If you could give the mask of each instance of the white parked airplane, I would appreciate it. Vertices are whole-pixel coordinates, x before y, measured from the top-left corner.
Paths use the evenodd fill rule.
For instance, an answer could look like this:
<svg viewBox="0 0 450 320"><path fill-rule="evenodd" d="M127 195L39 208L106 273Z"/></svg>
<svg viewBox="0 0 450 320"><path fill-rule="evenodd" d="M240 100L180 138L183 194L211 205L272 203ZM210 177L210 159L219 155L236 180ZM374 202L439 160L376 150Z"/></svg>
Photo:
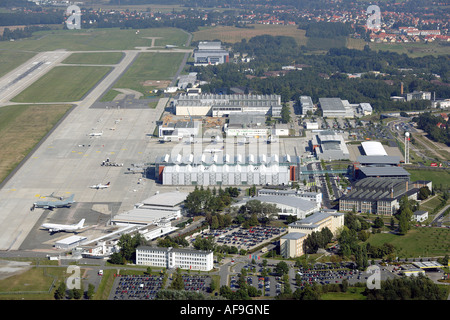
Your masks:
<svg viewBox="0 0 450 320"><path fill-rule="evenodd" d="M94 132L89 134L89 136L102 136L103 132L103 131L99 132Z"/></svg>
<svg viewBox="0 0 450 320"><path fill-rule="evenodd" d="M70 232L75 232L80 229L82 229L85 221L85 219L81 219L79 223L70 225L46 223L42 225L41 224L41 228L48 230L51 233L59 232L63 231Z"/></svg>
<svg viewBox="0 0 450 320"><path fill-rule="evenodd" d="M101 189L108 188L110 186L110 182L106 183L108 184L102 185L104 184L99 184L90 186L90 188L95 189Z"/></svg>

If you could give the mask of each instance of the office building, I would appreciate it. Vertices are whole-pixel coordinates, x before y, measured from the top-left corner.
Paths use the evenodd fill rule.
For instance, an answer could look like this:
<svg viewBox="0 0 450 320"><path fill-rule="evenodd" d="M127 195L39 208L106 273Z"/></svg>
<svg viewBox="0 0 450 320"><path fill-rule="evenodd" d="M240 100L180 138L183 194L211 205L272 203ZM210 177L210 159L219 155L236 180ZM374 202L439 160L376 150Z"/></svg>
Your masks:
<svg viewBox="0 0 450 320"><path fill-rule="evenodd" d="M308 235L303 233L296 232L286 234L280 238L280 255L286 259L290 258L294 258L302 256L305 252L305 247L304 243Z"/></svg>
<svg viewBox="0 0 450 320"><path fill-rule="evenodd" d="M140 265L172 269L180 268L181 269L204 271L209 271L213 269L213 251L204 251L189 249L178 249L170 247L168 248L153 247L147 246L141 246L136 249L136 264Z"/></svg>
<svg viewBox="0 0 450 320"><path fill-rule="evenodd" d="M324 211L317 212L303 219L294 222L288 225L288 233L294 233L298 232L303 233L308 235L314 232L320 232L323 228L327 227L335 236L338 231L344 224L344 213L340 213L336 211L332 210L322 210Z"/></svg>
<svg viewBox="0 0 450 320"><path fill-rule="evenodd" d="M308 111L311 114L315 113L314 112L314 105L310 96L300 96L300 101L301 115L305 116L308 115Z"/></svg>

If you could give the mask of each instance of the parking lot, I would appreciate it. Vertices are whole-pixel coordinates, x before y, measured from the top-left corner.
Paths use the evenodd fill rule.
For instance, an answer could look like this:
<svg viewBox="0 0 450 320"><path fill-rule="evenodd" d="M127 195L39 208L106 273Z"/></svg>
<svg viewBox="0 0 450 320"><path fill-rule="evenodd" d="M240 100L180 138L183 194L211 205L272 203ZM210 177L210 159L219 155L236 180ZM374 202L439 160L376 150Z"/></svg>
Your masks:
<svg viewBox="0 0 450 320"><path fill-rule="evenodd" d="M115 300L154 300L156 297L159 290L168 288L172 280L169 278L165 287L163 288L163 275L116 275L111 293L110 299ZM209 276L199 275L183 275L182 278L184 282L184 290L203 293L207 293L210 287L211 279Z"/></svg>
<svg viewBox="0 0 450 320"><path fill-rule="evenodd" d="M215 237L217 245L223 245L234 246L239 249L250 250L264 243L269 242L273 239L282 235L286 230L285 228L271 227L265 227L261 226L253 227L246 229L242 227L235 226L222 230L212 230L207 233L203 233L203 237Z"/></svg>

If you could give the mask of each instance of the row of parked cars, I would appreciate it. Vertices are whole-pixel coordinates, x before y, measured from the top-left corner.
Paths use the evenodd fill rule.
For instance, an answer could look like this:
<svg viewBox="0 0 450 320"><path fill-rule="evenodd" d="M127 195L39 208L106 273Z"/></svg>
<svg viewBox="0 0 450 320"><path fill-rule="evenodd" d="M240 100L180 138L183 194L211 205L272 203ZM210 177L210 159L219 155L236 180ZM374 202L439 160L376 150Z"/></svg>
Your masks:
<svg viewBox="0 0 450 320"><path fill-rule="evenodd" d="M220 245L237 246L235 247L249 249L273 238L280 236L285 229L276 227L271 227L257 226L248 229L241 227L236 228L229 232L218 236L214 234L216 237L216 242Z"/></svg>
<svg viewBox="0 0 450 320"><path fill-rule="evenodd" d="M162 276L146 275L124 275L122 276L118 275L118 282L115 291L114 300L150 300L155 299L158 291L162 288L163 278Z"/></svg>

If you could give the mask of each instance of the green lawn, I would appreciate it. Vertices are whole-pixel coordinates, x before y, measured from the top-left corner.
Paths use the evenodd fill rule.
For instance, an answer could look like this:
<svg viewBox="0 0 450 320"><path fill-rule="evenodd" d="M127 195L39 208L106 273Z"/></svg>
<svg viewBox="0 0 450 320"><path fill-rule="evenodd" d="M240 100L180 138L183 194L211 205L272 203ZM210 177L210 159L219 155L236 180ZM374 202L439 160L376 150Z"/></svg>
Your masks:
<svg viewBox="0 0 450 320"><path fill-rule="evenodd" d="M24 158L30 151L47 133L70 108L70 105L17 105L12 106L7 106L0 108L0 148L3 152L0 152L0 181L3 181L6 177Z"/></svg>
<svg viewBox="0 0 450 320"><path fill-rule="evenodd" d="M165 54L159 53L141 53L133 63L126 73L114 84L114 88L123 88L132 89L140 92L147 96L149 95L149 91L154 89L153 87L145 86L143 85L146 80L171 80L180 65L184 55L183 53L169 53Z"/></svg>
<svg viewBox="0 0 450 320"><path fill-rule="evenodd" d="M433 187L441 185L445 185L450 186L450 170L436 170L414 169L409 169L407 170L410 174L410 181L415 182L413 181L421 180L432 181L433 185Z"/></svg>
<svg viewBox="0 0 450 320"><path fill-rule="evenodd" d="M15 102L33 102L68 102L81 100L86 93L110 71L111 67L64 66L60 66L52 69L46 74L35 82L29 87L11 100Z"/></svg>
<svg viewBox="0 0 450 320"><path fill-rule="evenodd" d="M321 295L321 299L324 300L366 300L366 298L362 293L365 289L365 287L351 287L347 289L347 292L329 292Z"/></svg>
<svg viewBox="0 0 450 320"><path fill-rule="evenodd" d="M398 256L401 258L423 257L434 256L443 256L446 254L450 254L450 229L438 228L418 227L420 228L414 228L407 233L406 235L402 236L388 233L372 234L368 240L368 242L372 245L380 246L385 243L391 243L396 247Z"/></svg>
<svg viewBox="0 0 450 320"><path fill-rule="evenodd" d="M104 65L117 64L123 58L123 53L119 52L97 52L93 53L73 53L61 63L70 64L93 64Z"/></svg>
<svg viewBox="0 0 450 320"><path fill-rule="evenodd" d="M164 46L167 44L172 44L181 47L185 44L188 35L180 29L172 28L152 28L140 30L139 34L136 34L136 30L131 29L109 28L102 28L98 29L58 30L35 32L31 38L13 42L5 41L0 42L0 49L17 50L50 51L61 49L65 49L69 51L77 51L116 50L131 50L137 47L150 47L152 42L148 37L158 37L155 42L155 46Z"/></svg>
<svg viewBox="0 0 450 320"><path fill-rule="evenodd" d="M3 50L5 51L0 50L0 78L6 74L27 61L33 57L37 53L31 52L20 51L10 50Z"/></svg>

